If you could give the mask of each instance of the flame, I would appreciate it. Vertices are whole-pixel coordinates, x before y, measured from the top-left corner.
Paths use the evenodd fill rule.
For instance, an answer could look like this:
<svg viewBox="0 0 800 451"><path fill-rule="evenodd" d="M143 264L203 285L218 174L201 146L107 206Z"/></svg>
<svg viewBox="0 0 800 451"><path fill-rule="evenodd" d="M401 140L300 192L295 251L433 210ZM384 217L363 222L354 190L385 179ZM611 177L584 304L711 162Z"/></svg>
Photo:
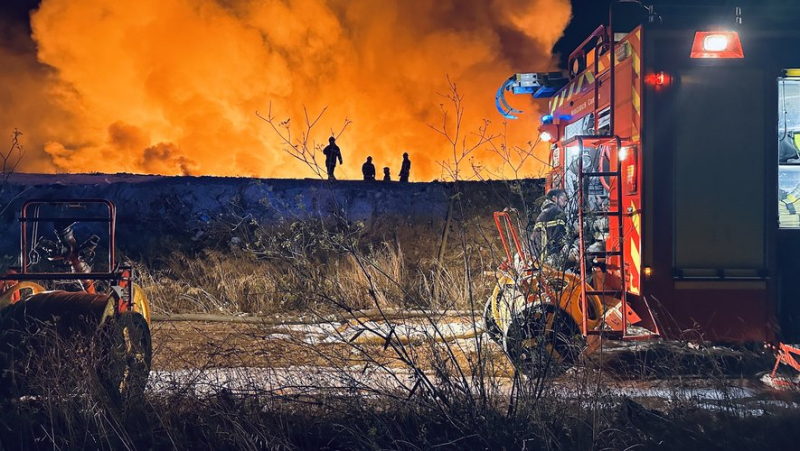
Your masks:
<svg viewBox="0 0 800 451"><path fill-rule="evenodd" d="M449 76L465 99L461 134L469 143L484 118L491 120L490 133L503 133L502 119L494 109L493 94L502 81L514 72L550 70L557 64L550 51L571 17L569 0L496 0L469 2L454 0L123 0L44 0L31 15L32 42L18 32L0 48L0 96L5 100L0 125L23 130L27 153L19 169L30 172L113 172L294 178L310 176L308 169L284 152L274 131L254 113L269 108L282 120L291 116L295 134L303 131L303 105L312 116L329 107L310 135L318 145L326 142L331 131L340 129L345 118L353 121L338 141L345 161L336 176L359 179L361 163L371 154L379 173L387 165L396 179L403 152L410 152L413 181L443 177L439 162L452 160L453 147L431 127L442 127L442 107L455 114L446 98ZM527 114L508 125L508 143L524 146L535 137L541 103L512 99ZM482 147L472 154L472 163L489 169L502 164L494 152ZM542 167L531 160L525 167L527 175L537 175Z"/></svg>

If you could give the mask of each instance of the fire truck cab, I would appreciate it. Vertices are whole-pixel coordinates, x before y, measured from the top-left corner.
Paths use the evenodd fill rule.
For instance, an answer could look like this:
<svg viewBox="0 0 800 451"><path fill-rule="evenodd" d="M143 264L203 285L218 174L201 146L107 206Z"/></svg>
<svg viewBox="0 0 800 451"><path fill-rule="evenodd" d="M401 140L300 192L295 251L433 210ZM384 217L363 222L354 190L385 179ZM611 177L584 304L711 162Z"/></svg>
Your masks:
<svg viewBox="0 0 800 451"><path fill-rule="evenodd" d="M584 336L612 330L601 321L593 323L591 309L598 297L606 315L616 304L626 320L617 332L620 338L655 337L741 343L794 339L800 336L800 108L800 31L798 10L751 8L656 7L637 4L639 11L626 20L599 27L569 57L569 75L564 81L552 75L515 74L500 90L550 99L539 130L541 140L551 142L546 189L560 188L568 192L567 225L580 253L578 260L568 272L580 278L580 310L569 314ZM496 291L488 318L501 336L513 319L498 305L504 297ZM498 108L506 117L517 113L498 91Z"/></svg>

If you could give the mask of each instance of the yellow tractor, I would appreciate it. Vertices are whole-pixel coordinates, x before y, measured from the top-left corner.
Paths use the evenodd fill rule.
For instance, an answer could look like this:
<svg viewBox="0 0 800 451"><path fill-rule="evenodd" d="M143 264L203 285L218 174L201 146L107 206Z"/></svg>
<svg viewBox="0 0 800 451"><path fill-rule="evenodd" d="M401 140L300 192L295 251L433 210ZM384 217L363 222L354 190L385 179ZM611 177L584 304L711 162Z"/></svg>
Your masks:
<svg viewBox="0 0 800 451"><path fill-rule="evenodd" d="M517 369L531 377L560 374L571 366L587 347L586 335L582 330L599 330L608 319L609 307L602 302L603 297L595 295L587 296L583 306L581 281L578 275L544 265L540 266L533 264L530 256L521 242L508 212L495 212L495 219L506 254L506 259L498 268L495 288L485 307L484 314L484 327L489 336L501 346Z"/></svg>
<svg viewBox="0 0 800 451"><path fill-rule="evenodd" d="M149 374L152 356L149 302L142 288L134 282L132 268L117 263L115 250L116 210L112 202L101 199L62 200L27 200L20 209L20 267L10 269L0 279L0 394L8 397L32 393L30 379L35 378L30 365L31 354L47 354L55 345L73 349L91 348L97 351L89 362L103 387L116 400L143 393Z"/></svg>

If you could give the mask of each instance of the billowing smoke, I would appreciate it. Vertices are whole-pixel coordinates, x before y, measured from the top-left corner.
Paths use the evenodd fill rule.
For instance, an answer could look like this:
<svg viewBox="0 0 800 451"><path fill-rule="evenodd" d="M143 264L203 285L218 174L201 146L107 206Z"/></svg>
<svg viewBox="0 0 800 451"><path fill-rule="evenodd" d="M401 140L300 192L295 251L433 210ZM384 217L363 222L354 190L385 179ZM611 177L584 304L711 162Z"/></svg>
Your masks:
<svg viewBox="0 0 800 451"><path fill-rule="evenodd" d="M437 161L452 159L452 147L428 125L441 126L441 104L449 110L447 77L456 82L465 102L462 134L475 132L483 118L492 119L491 131L502 132L502 119L494 110L494 90L512 72L553 70L555 63L550 52L570 18L569 0L245 0L43 0L31 17L32 39L8 32L0 56L0 126L10 134L14 127L21 128L27 151L20 170L48 172L109 172L276 177L307 177L312 173L282 151L277 134L254 113L272 111L279 120L290 118L294 134L304 131L303 106L312 116L329 107L310 135L319 145L348 118L352 123L339 140L345 163L336 175L359 179L361 162L370 154L379 170L388 165L396 179L403 151L409 152L413 161L412 180L428 180L443 176ZM526 99L511 99L528 114L509 124L508 143L522 145L534 138L539 106ZM491 169L500 163L490 150L478 149L472 162ZM533 175L542 168L532 160L525 172Z"/></svg>

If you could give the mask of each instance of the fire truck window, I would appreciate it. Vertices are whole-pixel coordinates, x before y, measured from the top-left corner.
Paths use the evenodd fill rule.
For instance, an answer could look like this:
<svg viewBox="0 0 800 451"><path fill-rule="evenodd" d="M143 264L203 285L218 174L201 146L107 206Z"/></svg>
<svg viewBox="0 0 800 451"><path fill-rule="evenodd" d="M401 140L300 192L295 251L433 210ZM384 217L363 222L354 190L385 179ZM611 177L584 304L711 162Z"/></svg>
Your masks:
<svg viewBox="0 0 800 451"><path fill-rule="evenodd" d="M800 228L800 79L794 78L783 78L779 80L778 91L779 95L778 154L779 163L778 186L778 210L779 224L781 228Z"/></svg>
<svg viewBox="0 0 800 451"><path fill-rule="evenodd" d="M800 166L794 166L782 165L779 169L779 202L778 206L779 210L779 223L781 228L800 228Z"/></svg>
<svg viewBox="0 0 800 451"><path fill-rule="evenodd" d="M800 132L800 79L784 78L779 80L779 122L778 126L779 138L783 137L785 134L790 133Z"/></svg>
<svg viewBox="0 0 800 451"><path fill-rule="evenodd" d="M566 147L564 167L565 169L565 174L564 178L565 182L564 188L568 196L572 201L568 207L573 209L572 213L577 215L577 192L579 184L579 165L580 163L578 158L579 150L577 146ZM586 185L586 189L584 193L587 211L596 211L607 210L608 193L603 185L603 181L596 177L591 177ZM603 167L603 153L601 148L586 147L582 160L583 172L594 172L608 169Z"/></svg>

